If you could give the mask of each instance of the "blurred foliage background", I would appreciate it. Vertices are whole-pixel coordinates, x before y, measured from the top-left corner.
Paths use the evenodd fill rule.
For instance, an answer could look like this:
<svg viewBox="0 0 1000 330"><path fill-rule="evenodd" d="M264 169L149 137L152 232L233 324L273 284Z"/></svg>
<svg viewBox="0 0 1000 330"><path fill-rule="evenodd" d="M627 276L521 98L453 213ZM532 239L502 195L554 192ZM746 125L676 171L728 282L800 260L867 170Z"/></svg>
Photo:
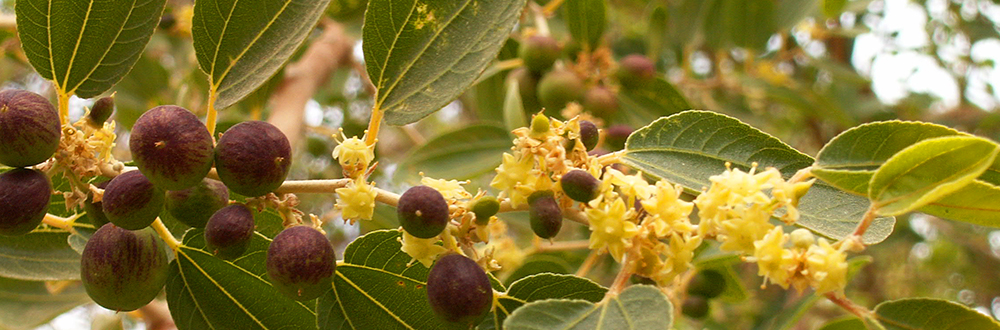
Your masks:
<svg viewBox="0 0 1000 330"><path fill-rule="evenodd" d="M711 110L734 116L813 156L830 138L850 127L876 120L918 120L938 123L996 140L1000 139L1000 67L1000 0L607 0L606 29L596 50L615 60L638 53L653 59L663 84L652 90L618 91L620 114L603 116L604 126L627 130L686 108ZM400 192L420 179L419 171L429 176L470 181L469 189L486 188L501 154L509 148L511 115L504 116L506 96L517 48L526 35L548 31L563 47L562 65L581 67L581 61L597 59L569 35L564 10L553 10L541 20L538 14L555 7L560 0L536 0L525 12L523 20L486 75L457 101L414 125L383 128L377 152L379 162L374 177L381 188ZM869 308L882 301L906 297L935 297L955 301L1000 318L1000 230L943 220L920 214L899 218L894 236L864 252L874 258L850 283L846 295ZM364 134L374 93L364 73L359 42L365 2L361 0L333 0L324 25L342 28L341 39L350 41L350 58L333 70L299 115L305 127L290 134L297 147L291 179L340 178L340 170L330 155L341 128L347 136ZM112 91L116 94L119 147L127 146L128 129L143 111L160 104L177 104L204 115L208 79L198 68L190 38L191 1L172 0L157 31L135 68ZM755 267L706 250L700 258L702 268L720 267L746 289L712 302L707 320L680 319L678 328L699 327L718 329L814 329L846 313L824 300L770 286L762 291ZM34 74L19 47L14 25L12 0L3 0L0 21L0 79L5 87L23 88L53 96L49 83ZM275 91L282 83L281 73L251 96L221 113L219 132L241 120L277 117ZM540 270L573 273L587 255L585 250L542 253L528 258L525 268L508 270L508 280ZM332 231L343 245L367 230L396 227L395 210L380 204L375 220L352 227L333 220ZM304 195L301 210L338 220L332 196ZM536 249L523 214L508 215L521 248ZM605 283L615 270L609 259L599 261L590 276ZM587 231L573 224L559 240L581 239ZM525 116L540 110L528 100L535 95L522 95ZM73 99L76 119L93 100ZM587 80L588 86L600 83L608 73L597 72ZM607 136L603 150L614 151L614 136ZM126 148L118 158L128 160Z"/></svg>

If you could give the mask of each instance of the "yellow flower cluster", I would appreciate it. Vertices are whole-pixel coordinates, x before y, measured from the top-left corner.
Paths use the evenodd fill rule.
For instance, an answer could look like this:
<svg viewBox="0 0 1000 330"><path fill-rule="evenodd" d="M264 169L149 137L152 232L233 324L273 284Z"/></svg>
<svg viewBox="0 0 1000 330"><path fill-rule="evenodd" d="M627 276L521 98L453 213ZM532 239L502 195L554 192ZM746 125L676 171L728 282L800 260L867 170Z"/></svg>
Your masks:
<svg viewBox="0 0 1000 330"><path fill-rule="evenodd" d="M817 241L807 229L797 229L789 235L784 233L781 227L775 227L765 235L762 240L755 242L755 252L747 260L758 264L758 274L764 277L766 282L770 282L787 289L790 285L801 291L810 286L819 294L842 290L846 285L847 270L846 253L842 250L836 248L825 240L821 238ZM792 246L786 247L789 242Z"/></svg>
<svg viewBox="0 0 1000 330"><path fill-rule="evenodd" d="M89 191L89 185L84 184L82 180L103 174L102 168L113 168L117 162L112 155L116 137L114 122L105 123L102 128L96 129L89 126L81 121L74 125L66 124L62 126L62 137L57 151L54 155L54 162L43 166L55 166L61 170L70 183L70 191L63 192L67 210L74 210L82 207Z"/></svg>
<svg viewBox="0 0 1000 330"><path fill-rule="evenodd" d="M355 136L348 139L341 129L341 135L340 140L332 153L333 158L337 159L343 171L345 177L352 178L357 178L363 175L374 158L374 145L369 146L361 139Z"/></svg>
<svg viewBox="0 0 1000 330"><path fill-rule="evenodd" d="M373 185L367 183L364 177L359 177L347 185L346 187L335 189L338 196L335 207L341 211L344 220L354 224L357 219L371 220L373 215L377 193L374 189Z"/></svg>

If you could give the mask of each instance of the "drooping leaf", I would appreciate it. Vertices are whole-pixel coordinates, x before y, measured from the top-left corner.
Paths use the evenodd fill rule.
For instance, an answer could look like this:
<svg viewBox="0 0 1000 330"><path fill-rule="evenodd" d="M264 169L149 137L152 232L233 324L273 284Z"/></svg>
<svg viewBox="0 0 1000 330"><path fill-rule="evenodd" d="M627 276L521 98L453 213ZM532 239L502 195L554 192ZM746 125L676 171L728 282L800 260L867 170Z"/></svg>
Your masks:
<svg viewBox="0 0 1000 330"><path fill-rule="evenodd" d="M672 115L685 110L690 110L691 106L681 93L672 85L664 79L658 78L637 88L623 89L618 96L620 109L614 116L614 122L625 123L635 127L642 127L661 117Z"/></svg>
<svg viewBox="0 0 1000 330"><path fill-rule="evenodd" d="M874 317L888 330L948 330L971 329L983 330L1000 329L1000 323L989 317L967 307L950 301L926 298L909 298L884 302L876 306Z"/></svg>
<svg viewBox="0 0 1000 330"><path fill-rule="evenodd" d="M606 16L607 6L605 0L567 0L563 5L565 8L565 19L570 33L575 41L579 41L581 45L589 46L589 49L594 49L599 45L606 26Z"/></svg>
<svg viewBox="0 0 1000 330"><path fill-rule="evenodd" d="M40 281L25 281L6 278L0 278L0 328L11 329L32 329L77 306L91 301L82 285L69 284L59 292L50 292L45 283Z"/></svg>
<svg viewBox="0 0 1000 330"><path fill-rule="evenodd" d="M500 164L502 154L510 149L512 136L506 129L491 125L473 125L443 134L422 145L405 158L397 171L397 178L404 179L419 179L419 171L430 177L463 180L488 172Z"/></svg>
<svg viewBox="0 0 1000 330"><path fill-rule="evenodd" d="M412 257L401 251L400 234L399 230L381 230L368 233L349 244L344 253L344 261L338 265L333 290L319 298L317 309L319 328L324 329L446 329L455 328L456 324L447 324L432 312L427 299L426 282L429 269L417 261L410 262ZM502 285L491 278L494 289L503 291Z"/></svg>
<svg viewBox="0 0 1000 330"><path fill-rule="evenodd" d="M219 109L228 107L255 90L276 72L312 30L330 0L197 0L192 23L192 35L199 66L209 77L211 91L217 95L214 106Z"/></svg>
<svg viewBox="0 0 1000 330"><path fill-rule="evenodd" d="M666 296L655 287L643 285L636 285L626 289L617 296L597 304L584 300L555 299L543 300L529 303L514 311L504 323L504 328L509 330L530 329L635 329L649 330L658 329L670 329L673 322L673 308Z"/></svg>
<svg viewBox="0 0 1000 330"><path fill-rule="evenodd" d="M513 81L508 84L506 89L507 91L503 103L503 113L504 125L508 131L512 131L517 128L522 127L527 127L528 124L522 99L520 92L518 81Z"/></svg>
<svg viewBox="0 0 1000 330"><path fill-rule="evenodd" d="M15 7L19 37L26 56L39 75L55 82L58 89L67 94L75 94L84 98L94 97L110 89L131 69L148 43L165 5L166 0L16 0Z"/></svg>
<svg viewBox="0 0 1000 330"><path fill-rule="evenodd" d="M501 303L485 321L480 325L479 329L501 329L505 319L519 308L528 303L549 299L568 299L581 300L597 304L605 296L607 289L588 279L574 276L548 273L535 274L513 282L507 292L497 300Z"/></svg>
<svg viewBox="0 0 1000 330"><path fill-rule="evenodd" d="M412 0L371 0L366 13L362 39L367 72L378 91L374 107L385 112L385 121L393 126L414 122L440 109L468 88L496 55L517 20L524 5L524 0L506 1L478 1L470 0L423 2Z"/></svg>
<svg viewBox="0 0 1000 330"><path fill-rule="evenodd" d="M266 253L270 240L263 235L255 234L247 251L242 257L232 261L225 261L203 250L204 238L200 229L192 229L183 238L184 245L176 252L176 259L172 262L166 288L166 295L171 314L179 330L196 329L316 329L316 313L312 310L315 302L298 302L286 297L271 285L267 278L265 266Z"/></svg>
<svg viewBox="0 0 1000 330"><path fill-rule="evenodd" d="M20 236L3 237L0 241L0 276L13 279L26 280L71 280L80 278L80 255L67 242L69 232L58 229L37 229L27 234Z"/></svg>
<svg viewBox="0 0 1000 330"><path fill-rule="evenodd" d="M836 136L821 149L817 156L812 171L813 175L840 189L862 195L867 195L869 181L877 169L888 159L901 150L917 142L936 137L963 134L948 127L928 123L899 121L885 121L860 125L847 130ZM876 140L880 143L870 143Z"/></svg>
<svg viewBox="0 0 1000 330"><path fill-rule="evenodd" d="M761 168L773 167L780 171L785 179L791 177L795 172L812 164L813 159L773 137L731 117L706 111L687 111L658 120L632 133L626 144L625 162L647 174L683 185L692 194L710 185L709 177L724 172L727 161L735 168L746 170L755 162ZM796 224L828 237L839 239L851 234L869 205L866 198L841 191L818 181L800 201L799 208L801 216ZM895 218L885 217L874 220L862 240L868 244L880 242L891 233Z"/></svg>
<svg viewBox="0 0 1000 330"><path fill-rule="evenodd" d="M898 215L916 209L958 190L970 183L994 163L996 156L1000 151L1000 146L990 140L971 136L947 136L924 140L914 144L893 155L875 172L871 179L868 194L879 215Z"/></svg>

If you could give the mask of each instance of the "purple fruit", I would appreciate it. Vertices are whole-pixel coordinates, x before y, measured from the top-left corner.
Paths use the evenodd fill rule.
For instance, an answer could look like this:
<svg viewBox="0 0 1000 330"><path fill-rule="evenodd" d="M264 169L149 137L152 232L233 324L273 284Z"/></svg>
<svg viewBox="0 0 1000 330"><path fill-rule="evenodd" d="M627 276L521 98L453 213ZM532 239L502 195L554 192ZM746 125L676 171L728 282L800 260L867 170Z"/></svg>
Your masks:
<svg viewBox="0 0 1000 330"><path fill-rule="evenodd" d="M260 121L248 121L236 125L227 130L218 142L215 151L215 161L218 174L223 183L233 191L239 194L250 197L262 196L275 190L283 183L289 171L291 163L291 148L287 137L276 127L268 123Z"/></svg>
<svg viewBox="0 0 1000 330"><path fill-rule="evenodd" d="M81 279L88 294L95 302L106 308L117 311L132 311L144 306L154 299L166 283L169 269L165 245L151 228L135 231L126 230L109 223L97 230L85 245L81 260Z"/></svg>
<svg viewBox="0 0 1000 330"><path fill-rule="evenodd" d="M579 122L580 130L580 139L583 144L588 151L592 150L596 147L599 142L600 137L598 127L592 122L583 120Z"/></svg>
<svg viewBox="0 0 1000 330"><path fill-rule="evenodd" d="M58 112L52 104L44 97L35 93L23 90L7 89L0 92L0 163L12 167L25 167L35 165L48 160L58 148L61 135L60 120Z"/></svg>
<svg viewBox="0 0 1000 330"><path fill-rule="evenodd" d="M531 228L537 236L544 239L548 239L553 237L560 231L562 222L562 211L555 199L552 191L537 191L528 196L529 212L529 219Z"/></svg>
<svg viewBox="0 0 1000 330"><path fill-rule="evenodd" d="M87 115L88 124L96 128L101 128L105 122L109 119L113 112L114 108L114 100L113 96L107 96L99 99L95 102Z"/></svg>
<svg viewBox="0 0 1000 330"><path fill-rule="evenodd" d="M152 183L163 190L182 190L199 183L208 173L213 163L213 139L207 129L193 113L179 106L165 105L153 108L145 112L135 123L129 141L129 147L136 165Z"/></svg>
<svg viewBox="0 0 1000 330"><path fill-rule="evenodd" d="M561 48L556 40L549 36L534 35L525 39L520 46L519 51L519 57L523 60L525 67L534 72L539 73L548 70L561 55Z"/></svg>
<svg viewBox="0 0 1000 330"><path fill-rule="evenodd" d="M449 322L458 323L470 327L475 326L492 307L493 299L493 290L485 271L474 261L459 254L448 254L436 261L429 273L426 286L429 303L433 311L441 318Z"/></svg>
<svg viewBox="0 0 1000 330"><path fill-rule="evenodd" d="M629 88L637 88L647 83L655 77L656 73L656 67L654 62L646 56L638 54L631 54L621 59L618 70L616 74L622 86Z"/></svg>
<svg viewBox="0 0 1000 330"><path fill-rule="evenodd" d="M447 225L450 215L447 202L437 190L426 186L415 186L410 188L400 196L397 206L398 218L404 230L412 236L425 239L434 237L441 233Z"/></svg>
<svg viewBox="0 0 1000 330"><path fill-rule="evenodd" d="M109 221L119 227L130 230L138 230L149 226L158 216L164 205L164 192L155 186L139 171L129 171L121 174L110 181L105 189L102 201L102 208Z"/></svg>
<svg viewBox="0 0 1000 330"><path fill-rule="evenodd" d="M221 259L230 260L240 257L247 249L252 239L255 227L253 212L246 206L242 204L235 204L222 208L213 214L206 225L204 235L206 242L207 249Z"/></svg>
<svg viewBox="0 0 1000 330"><path fill-rule="evenodd" d="M0 235L12 236L25 234L36 228L42 221L46 213L51 194L51 185L48 178L41 172L31 169L18 168L0 174Z"/></svg>
<svg viewBox="0 0 1000 330"><path fill-rule="evenodd" d="M602 86L596 86L587 90L584 95L582 105L584 110L600 118L608 119L618 111L618 103L617 96L614 92L607 88Z"/></svg>
<svg viewBox="0 0 1000 330"><path fill-rule="evenodd" d="M592 175L589 172L581 170L572 170L563 175L560 180L560 184L565 194L572 199L579 202L586 203L596 198L599 192L599 188L600 182Z"/></svg>
<svg viewBox="0 0 1000 330"><path fill-rule="evenodd" d="M220 181L206 178L198 184L192 187L186 189L166 192L165 201L166 210L176 219L185 224L191 227L198 228L204 228L210 217L218 210L228 205L229 201L229 192L226 186Z"/></svg>
<svg viewBox="0 0 1000 330"><path fill-rule="evenodd" d="M304 301L314 299L332 288L332 282L336 264L336 259L333 247L324 235L315 229L307 226L296 226L284 230L275 236L268 249L266 263L267 273L272 285L281 293L295 300Z"/></svg>

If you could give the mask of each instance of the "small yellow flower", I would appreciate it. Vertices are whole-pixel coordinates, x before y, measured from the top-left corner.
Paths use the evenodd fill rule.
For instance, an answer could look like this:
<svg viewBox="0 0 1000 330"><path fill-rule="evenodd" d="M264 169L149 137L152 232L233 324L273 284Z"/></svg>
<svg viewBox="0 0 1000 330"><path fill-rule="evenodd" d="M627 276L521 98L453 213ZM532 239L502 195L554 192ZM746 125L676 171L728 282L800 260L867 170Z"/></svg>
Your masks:
<svg viewBox="0 0 1000 330"><path fill-rule="evenodd" d="M785 214L780 218L787 224L791 224L795 222L799 219L800 214L797 208L800 199L807 193L811 186L816 181L814 179L804 182L790 183L780 179L774 181L774 186L771 191L774 201L785 208Z"/></svg>
<svg viewBox="0 0 1000 330"><path fill-rule="evenodd" d="M755 249L752 257L747 259L756 262L758 266L758 275L763 276L765 280L787 289L799 263L796 259L796 254L790 250L783 247L788 240L788 235L785 235L781 227L775 227L770 231L760 240L754 242Z"/></svg>
<svg viewBox="0 0 1000 330"><path fill-rule="evenodd" d="M338 160L346 177L355 178L366 172L368 166L374 159L374 146L368 146L361 138L355 137L347 138L341 130L341 140L332 152L333 157Z"/></svg>
<svg viewBox="0 0 1000 330"><path fill-rule="evenodd" d="M350 183L345 187L334 190L338 195L337 201L335 207L341 210L343 218L353 224L358 219L371 220L375 205L375 200L377 193L372 186L365 182L363 178L360 178Z"/></svg>
<svg viewBox="0 0 1000 330"><path fill-rule="evenodd" d="M616 261L620 262L627 248L631 247L631 239L638 234L638 228L635 223L627 220L632 217L634 212L632 208L626 207L625 202L619 198L607 203L607 202L592 208L587 209L586 213L590 222L591 232L589 249L596 250L607 248L608 251Z"/></svg>
<svg viewBox="0 0 1000 330"><path fill-rule="evenodd" d="M409 255L413 259L409 262L417 261L427 267L430 267L437 256L449 250L448 249L436 243L440 241L439 237L435 237L428 239L417 238L403 231L401 241L402 246L401 250Z"/></svg>
<svg viewBox="0 0 1000 330"><path fill-rule="evenodd" d="M805 253L805 268L802 273L809 279L811 285L815 290L817 294L842 290L846 285L846 278L848 265L846 261L846 254L833 247L824 239L819 239L818 245L811 246Z"/></svg>
<svg viewBox="0 0 1000 330"><path fill-rule="evenodd" d="M655 189L640 175L642 174L626 175L619 171L612 168L609 168L605 174L609 176L611 183L618 187L622 193L627 196L632 200L636 198L643 200L650 198L651 195Z"/></svg>
<svg viewBox="0 0 1000 330"><path fill-rule="evenodd" d="M680 234L675 232L671 234L669 245L660 243L659 248L666 257L663 266L652 278L660 285L666 285L677 276L685 272L693 267L692 262L694 256L694 252L700 245L702 241L700 237L689 234Z"/></svg>
<svg viewBox="0 0 1000 330"><path fill-rule="evenodd" d="M684 189L679 185L672 185L664 181L658 181L655 186L655 194L650 198L641 201L641 205L650 215L646 220L657 238L663 238L668 236L671 232L675 232L687 233L693 231L693 227L689 220L689 215L693 209L693 203L682 201L679 197Z"/></svg>
<svg viewBox="0 0 1000 330"><path fill-rule="evenodd" d="M422 177L421 184L433 188L441 193L444 198L448 200L467 199L472 198L472 195L461 186L468 183L468 181L464 181L462 182L455 180L434 179L429 177Z"/></svg>
<svg viewBox="0 0 1000 330"><path fill-rule="evenodd" d="M719 240L723 242L720 246L720 250L727 251L733 251L745 254L751 254L755 251L754 242L761 239L775 226L769 222L771 213L766 209L765 205L757 204L752 204L748 206L739 205L731 211L731 217L721 223L721 231L718 236Z"/></svg>
<svg viewBox="0 0 1000 330"><path fill-rule="evenodd" d="M502 157L502 164L496 168L497 174L491 182L490 186L510 194L518 184L522 184L526 180L530 178L530 173L535 162L531 156L519 158L509 153L504 153Z"/></svg>

